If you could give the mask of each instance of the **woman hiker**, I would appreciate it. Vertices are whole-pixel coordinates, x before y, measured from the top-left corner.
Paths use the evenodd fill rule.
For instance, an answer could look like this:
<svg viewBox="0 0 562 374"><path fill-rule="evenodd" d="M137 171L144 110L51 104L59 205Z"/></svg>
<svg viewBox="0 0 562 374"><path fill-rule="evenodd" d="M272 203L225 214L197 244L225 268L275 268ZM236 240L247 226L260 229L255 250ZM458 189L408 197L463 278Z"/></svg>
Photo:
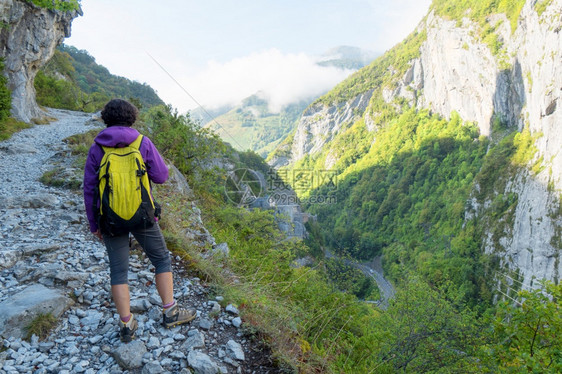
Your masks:
<svg viewBox="0 0 562 374"><path fill-rule="evenodd" d="M113 231L102 208L100 213L101 200L99 191L101 185L99 176L101 163L105 153L117 152L124 147L137 147L146 168L140 174L146 173L150 181L161 185L168 179L168 170L160 154L148 137L140 137L139 132L131 127L136 121L138 114L137 108L126 100L114 99L107 103L100 114L107 127L98 134L89 150L84 173L84 201L91 232L106 244L109 260L112 296L119 316L120 337L123 342L131 342L138 325L130 310L130 299L128 283L129 248L129 231L133 235L143 249L155 268L156 287L162 301L163 315L163 326L170 327L189 322L195 318L197 311L180 308L173 297L173 278L171 268L171 258L156 218L151 210L151 217L147 218L148 214L144 214L143 223L134 227ZM132 174L140 175L136 170ZM109 180L109 176L105 182L109 184ZM152 196L151 191L147 192Z"/></svg>

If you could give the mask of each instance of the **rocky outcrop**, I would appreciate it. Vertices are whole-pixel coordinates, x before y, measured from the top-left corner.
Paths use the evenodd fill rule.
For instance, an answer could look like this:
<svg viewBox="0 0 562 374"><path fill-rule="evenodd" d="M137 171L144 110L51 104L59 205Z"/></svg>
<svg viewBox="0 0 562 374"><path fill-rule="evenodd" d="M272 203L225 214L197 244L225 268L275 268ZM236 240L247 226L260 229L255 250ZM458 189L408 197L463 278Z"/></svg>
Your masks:
<svg viewBox="0 0 562 374"><path fill-rule="evenodd" d="M12 115L22 121L29 122L34 118L40 118L45 115L40 109L35 99L34 79L38 71L53 56L56 46L62 42L65 37L69 37L72 20L82 12L78 11L63 12L41 8L22 0L0 0L0 21L3 25L0 29L0 57L5 58L5 73L8 79L8 86L12 93Z"/></svg>
<svg viewBox="0 0 562 374"><path fill-rule="evenodd" d="M521 112L525 102L525 84L523 80L521 63L518 56L510 60L505 57L515 55L521 42L517 36L512 36L510 24L504 15L495 15L490 17L493 23L498 25L496 31L506 47L505 56L494 56L487 45L480 40L478 26L468 19L464 19L460 27L456 21L445 20L430 13L420 28L426 31L427 39L420 48L420 57L412 61L410 68L392 91L383 91L383 97L386 102L391 102L398 97L404 98L412 105L422 108L428 108L448 118L454 110L464 119L476 122L482 135L490 136L492 123L497 118L502 121L514 125L521 125ZM513 39L510 44L506 42Z"/></svg>
<svg viewBox="0 0 562 374"><path fill-rule="evenodd" d="M320 104L316 104L310 107L303 113L296 130L293 141L291 151L291 162L296 162L303 158L305 155L317 153L341 131L345 129L356 121L359 117L358 113L362 113L366 108L372 95L372 90L356 96L353 100L331 106Z"/></svg>
<svg viewBox="0 0 562 374"><path fill-rule="evenodd" d="M287 204L288 205L279 205L275 206L275 216L279 229L283 232L290 238L298 238L302 239L308 236L305 225L304 224L308 221L309 217L308 213L303 213L299 205L295 204L291 205Z"/></svg>
<svg viewBox="0 0 562 374"><path fill-rule="evenodd" d="M505 39L510 52L515 54L511 76L521 74L524 78L520 84L525 88L515 88L523 94L515 96L512 91L506 91L504 96L506 107L496 106L506 110L505 114L518 115L517 109L522 108L518 127L528 124L531 133L538 137L535 143L538 151L533 161L541 164L543 170L537 173L525 170L512 178L506 192L512 192L518 195L518 203L514 218L513 231L502 238L499 246L493 245L486 245L486 251L499 253L504 267L518 273L524 287L531 287L535 279L559 280L562 273L562 264L560 260L562 224L560 213L560 193L562 186L562 113L556 106L562 97L562 36L560 32L562 25L561 13L562 0L554 0L539 18L533 7L533 1L527 1L522 11L518 28L513 36ZM498 104L502 97L498 95Z"/></svg>
<svg viewBox="0 0 562 374"><path fill-rule="evenodd" d="M481 134L490 135L490 121L494 113L493 99L496 88L497 65L488 47L474 39L474 28L469 25L471 21L466 21L468 27L457 27L456 21L447 21L430 14L426 22L427 40L422 46L420 59L415 62L420 64L423 68L423 92L417 104L420 107L427 107L448 117L452 111L456 110L463 119L468 119L478 122Z"/></svg>
<svg viewBox="0 0 562 374"><path fill-rule="evenodd" d="M11 336L22 339L24 336L25 327L35 318L41 314L50 314L58 318L73 304L72 300L60 290L50 289L40 284L32 284L10 298L0 303L0 336Z"/></svg>

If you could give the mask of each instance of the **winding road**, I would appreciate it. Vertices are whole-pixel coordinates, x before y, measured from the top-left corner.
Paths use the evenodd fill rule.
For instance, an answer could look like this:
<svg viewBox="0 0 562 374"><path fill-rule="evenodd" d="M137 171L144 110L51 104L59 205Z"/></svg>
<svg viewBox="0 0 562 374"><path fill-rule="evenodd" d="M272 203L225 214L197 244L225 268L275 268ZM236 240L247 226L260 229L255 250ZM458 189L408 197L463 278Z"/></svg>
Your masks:
<svg viewBox="0 0 562 374"><path fill-rule="evenodd" d="M366 302L378 305L381 309L386 310L389 304L389 300L395 296L395 290L391 283L384 277L381 260L381 256L376 256L372 262L361 263L347 259L342 259L346 265L352 266L362 271L365 275L374 279L381 293L381 300L367 300ZM328 250L324 250L325 258L340 258Z"/></svg>

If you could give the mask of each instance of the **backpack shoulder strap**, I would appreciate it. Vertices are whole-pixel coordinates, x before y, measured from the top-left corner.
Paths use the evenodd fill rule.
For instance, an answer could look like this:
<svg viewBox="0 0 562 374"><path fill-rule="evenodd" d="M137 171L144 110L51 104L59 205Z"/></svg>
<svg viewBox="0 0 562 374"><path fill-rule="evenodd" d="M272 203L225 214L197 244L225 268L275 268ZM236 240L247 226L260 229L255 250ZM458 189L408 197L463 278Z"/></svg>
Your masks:
<svg viewBox="0 0 562 374"><path fill-rule="evenodd" d="M144 137L141 133L133 142L125 147L123 148L132 148L138 151L139 150L141 145L144 138ZM122 149L118 147L118 148L103 146L98 144L104 153L105 154L109 152L113 152L110 150L115 149Z"/></svg>
<svg viewBox="0 0 562 374"><path fill-rule="evenodd" d="M140 134L135 141L130 144L129 146L137 150L139 150L143 139L145 137L141 134Z"/></svg>

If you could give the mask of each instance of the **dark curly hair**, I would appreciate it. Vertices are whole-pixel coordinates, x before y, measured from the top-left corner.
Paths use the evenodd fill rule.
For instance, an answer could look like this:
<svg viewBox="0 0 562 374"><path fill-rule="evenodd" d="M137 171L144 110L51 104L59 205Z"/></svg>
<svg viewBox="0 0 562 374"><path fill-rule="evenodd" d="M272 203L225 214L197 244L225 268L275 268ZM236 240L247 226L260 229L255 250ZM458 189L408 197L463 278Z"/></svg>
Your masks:
<svg viewBox="0 0 562 374"><path fill-rule="evenodd" d="M112 99L106 104L104 108L101 112L101 116L103 120L107 127L114 126L132 126L136 120L138 115L138 109L132 104L125 100L119 99Z"/></svg>

